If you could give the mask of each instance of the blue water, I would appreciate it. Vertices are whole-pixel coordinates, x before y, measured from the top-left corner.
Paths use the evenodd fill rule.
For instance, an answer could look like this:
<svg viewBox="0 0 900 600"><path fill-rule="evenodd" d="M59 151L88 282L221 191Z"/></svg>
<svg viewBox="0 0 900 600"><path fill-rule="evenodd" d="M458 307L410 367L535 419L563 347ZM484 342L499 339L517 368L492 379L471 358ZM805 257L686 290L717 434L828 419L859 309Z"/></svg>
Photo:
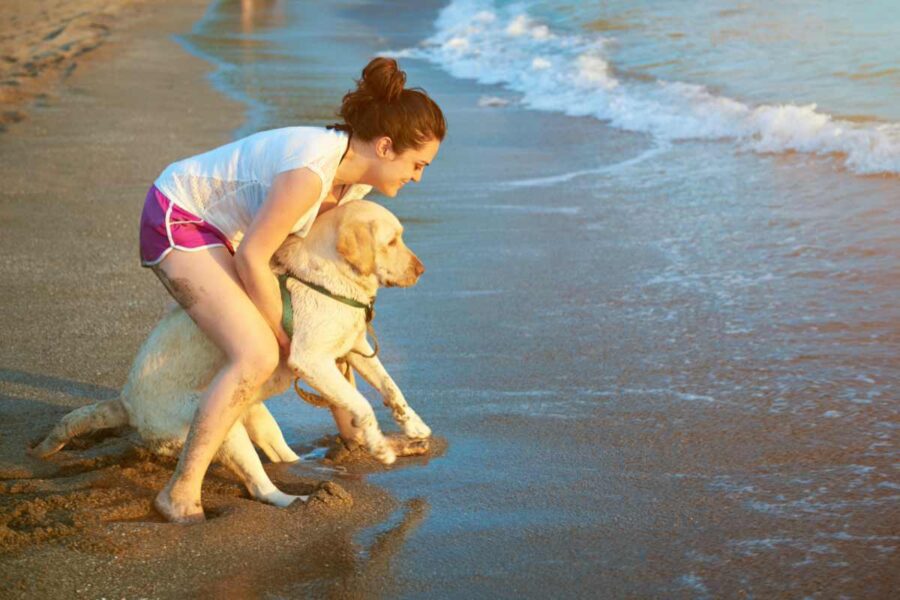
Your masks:
<svg viewBox="0 0 900 600"><path fill-rule="evenodd" d="M896 95L900 79L900 11L893 0L868 1L796 0L773 3L756 3L715 0L701 3L661 1L625 2L604 2L602 12L587 3L537 3L533 11L562 26L569 22L613 40L610 55L615 68L668 81L677 81L707 86L719 94L752 104L816 104L822 112L840 117L855 116L897 122L900 118Z"/></svg>
<svg viewBox="0 0 900 600"><path fill-rule="evenodd" d="M880 597L896 583L900 478L897 472L900 222L898 166L898 13L889 2L780 2L762 6L733 2L453 2L254 3L215 2L186 43L219 66L212 82L248 104L247 121L235 124L235 135L293 123L326 123L363 64L379 51L399 56L411 84L426 87L448 114L449 135L423 181L393 200L377 197L406 223L405 239L429 269L415 289L382 291L376 324L386 366L449 451L430 462L368 477L411 506L358 540L361 554L371 553L380 534L412 519L372 584L372 594L394 597L704 597L715 596ZM292 444L304 444L334 429L327 415L286 396L271 403Z"/></svg>
<svg viewBox="0 0 900 600"><path fill-rule="evenodd" d="M900 74L900 43L895 35L900 18L889 2L871 3L855 11L844 2L780 2L777 9L732 2L690 3L654 2L604 4L602 10L564 2L495 2L491 0L455 0L440 12L434 33L420 45L397 52L399 56L423 58L460 77L503 86L507 92L495 102L515 102L531 108L577 116L592 116L622 129L648 133L659 139L729 139L756 152L796 152L832 156L852 172L864 174L900 174L900 128L896 95Z"/></svg>

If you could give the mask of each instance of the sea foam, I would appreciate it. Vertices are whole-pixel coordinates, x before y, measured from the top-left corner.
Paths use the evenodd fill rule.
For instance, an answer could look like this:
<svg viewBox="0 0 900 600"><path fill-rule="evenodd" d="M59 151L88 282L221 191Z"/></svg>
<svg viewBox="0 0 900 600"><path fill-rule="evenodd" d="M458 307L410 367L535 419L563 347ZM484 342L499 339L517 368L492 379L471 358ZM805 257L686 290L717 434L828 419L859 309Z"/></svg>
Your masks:
<svg viewBox="0 0 900 600"><path fill-rule="evenodd" d="M454 76L502 86L521 95L521 104L532 109L600 119L617 128L649 134L660 140L732 140L742 148L761 153L793 152L834 156L848 169L859 174L900 174L900 123L859 123L838 119L817 110L817 105L769 104L754 106L710 92L705 86L681 82L618 77L609 61L607 49L611 40L595 34L587 35L556 31L526 13L522 4L499 7L489 0L454 0L438 14L435 33L416 47L388 54L425 59L436 64Z"/></svg>

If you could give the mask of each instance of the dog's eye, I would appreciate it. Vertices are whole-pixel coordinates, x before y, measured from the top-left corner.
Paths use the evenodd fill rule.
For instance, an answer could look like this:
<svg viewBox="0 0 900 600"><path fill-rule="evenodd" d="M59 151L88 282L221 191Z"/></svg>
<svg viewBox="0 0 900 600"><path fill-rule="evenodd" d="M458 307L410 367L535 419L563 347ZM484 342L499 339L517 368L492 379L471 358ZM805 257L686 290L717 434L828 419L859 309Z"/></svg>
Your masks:
<svg viewBox="0 0 900 600"><path fill-rule="evenodd" d="M387 244L390 246L396 246L398 242L398 238L394 238Z"/></svg>

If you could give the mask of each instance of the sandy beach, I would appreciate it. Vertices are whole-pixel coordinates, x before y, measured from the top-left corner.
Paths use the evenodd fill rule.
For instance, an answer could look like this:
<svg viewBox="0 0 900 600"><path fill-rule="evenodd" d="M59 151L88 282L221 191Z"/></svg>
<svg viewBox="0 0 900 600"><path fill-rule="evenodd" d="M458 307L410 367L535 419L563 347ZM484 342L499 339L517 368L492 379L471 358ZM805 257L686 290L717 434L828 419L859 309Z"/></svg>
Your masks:
<svg viewBox="0 0 900 600"><path fill-rule="evenodd" d="M608 7L546 3L476 0L397 3L395 11L361 0L330 4L260 1L248 12L238 2L98 2L59 35L31 8L30 48L71 35L83 49L41 68L33 92L12 99L0 141L0 332L0 586L11 597L247 597L888 598L900 584L897 478L898 385L897 182L885 126L895 112L888 50L859 51L858 98L812 69L832 73L829 41L817 66L778 25L794 17L725 6L713 15L612 2ZM448 116L449 134L422 183L383 203L405 223L404 238L428 268L417 287L380 293L376 325L386 367L437 436L432 455L382 470L327 438L335 429L327 414L286 395L268 403L302 462L267 470L285 491L314 494L309 505L280 510L248 500L238 484L216 467L203 487L209 522L186 529L161 522L149 505L173 464L145 454L125 430L80 441L53 461L33 460L24 450L69 409L116 395L138 347L168 304L160 284L138 266L136 222L148 183L171 161L263 128L326 122L368 57L397 50L410 83L426 88ZM819 148L809 126L779 133L814 149L759 148L730 138L730 129L761 127L757 121L731 123L721 114L766 115L783 102L812 103L831 90L818 110L854 116L866 144ZM735 18L762 25L775 41L735 39ZM765 80L773 55L763 43L786 44L784 64L797 69ZM782 97L783 80L825 82ZM713 78L704 94L687 84L659 85L656 76L678 82ZM69 5L46 3L57 23L71 17ZM724 105L710 134L703 118ZM689 132L686 138L660 134L662 125ZM47 48L7 62L15 69ZM822 122L807 106L790 114ZM834 3L841 33L845 13Z"/></svg>
<svg viewBox="0 0 900 600"><path fill-rule="evenodd" d="M169 35L187 31L204 12L206 1L169 1L128 7L129 14L104 34L104 43L75 68L62 86L50 89L44 103L0 138L0 166L3 233L0 237L3 343L0 347L0 490L0 585L4 597L253 597L255 590L293 585L305 579L318 580L324 592L337 585L351 593L367 578L377 577L392 549L422 514L422 507L409 506L406 517L382 534L370 557L357 557L351 543L353 531L387 516L396 504L388 495L360 481L333 485L317 474L272 473L282 488L313 495L310 504L282 511L248 500L241 487L222 470L206 479L204 497L210 523L190 530L165 524L151 509L151 499L168 477L173 464L151 457L123 438L90 439L72 454L52 461L34 460L25 454L25 447L73 407L116 395L138 346L168 304L165 293L150 273L137 267L136 226L144 191L160 169L173 159L226 141L244 109L213 91L204 79L211 65L186 53ZM184 107L185 96L205 111Z"/></svg>

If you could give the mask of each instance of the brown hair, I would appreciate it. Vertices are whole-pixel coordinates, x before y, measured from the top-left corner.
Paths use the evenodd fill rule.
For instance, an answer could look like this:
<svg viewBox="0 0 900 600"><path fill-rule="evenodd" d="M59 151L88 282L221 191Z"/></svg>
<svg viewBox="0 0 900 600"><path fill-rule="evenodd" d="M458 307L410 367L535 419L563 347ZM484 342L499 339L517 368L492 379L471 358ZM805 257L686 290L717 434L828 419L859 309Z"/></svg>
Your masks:
<svg viewBox="0 0 900 600"><path fill-rule="evenodd" d="M363 140L368 141L384 136L391 138L395 153L401 153L410 148L418 148L431 139L442 141L446 133L446 122L440 107L420 88L404 88L406 76L393 58L376 57L363 69L361 79L357 80L357 88L345 94L338 113L345 123L334 127L343 130L349 130Z"/></svg>

